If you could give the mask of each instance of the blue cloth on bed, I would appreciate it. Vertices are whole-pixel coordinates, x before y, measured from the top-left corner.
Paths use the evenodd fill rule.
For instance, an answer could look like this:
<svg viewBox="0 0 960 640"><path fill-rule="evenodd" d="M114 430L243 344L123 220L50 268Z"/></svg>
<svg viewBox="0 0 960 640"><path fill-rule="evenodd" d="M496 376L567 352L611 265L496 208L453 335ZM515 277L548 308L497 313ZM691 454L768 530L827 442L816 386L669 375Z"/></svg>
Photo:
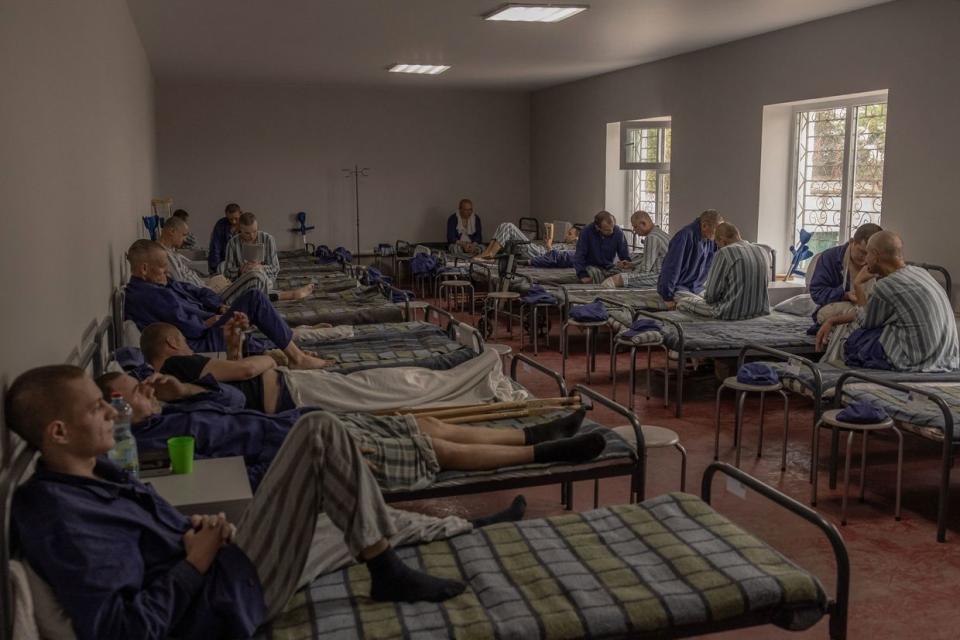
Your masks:
<svg viewBox="0 0 960 640"><path fill-rule="evenodd" d="M226 346L222 328L235 311L244 312L249 318L251 323L267 336L267 342L250 335L244 343L245 353L261 353L269 349L286 347L292 338L292 331L262 292L258 290L250 290L239 296L218 321L208 328L204 322L218 313L223 301L217 294L208 289L169 279L166 285L157 285L133 276L125 289L125 317L134 321L141 331L154 322L164 322L176 326L184 335L190 347L196 352L226 351Z"/></svg>
<svg viewBox="0 0 960 640"><path fill-rule="evenodd" d="M426 253L417 253L410 261L410 271L415 276L424 276L434 274L438 266L438 261L436 257Z"/></svg>
<svg viewBox="0 0 960 640"><path fill-rule="evenodd" d="M528 290L525 295L520 298L521 302L525 304L557 304L558 302L557 298L545 290L543 286L539 284L533 284Z"/></svg>
<svg viewBox="0 0 960 640"><path fill-rule="evenodd" d="M836 416L837 420L844 422L855 424L871 424L883 422L889 418L888 414L881 408L865 401L858 401L850 404L843 408Z"/></svg>
<svg viewBox="0 0 960 640"><path fill-rule="evenodd" d="M747 363L740 367L737 374L737 381L742 384L764 386L775 385L779 383L779 378L774 368L767 364L758 362L754 363Z"/></svg>
<svg viewBox="0 0 960 640"><path fill-rule="evenodd" d="M607 309L600 301L593 301L595 302L583 305L577 305L572 307L569 313L570 318L579 322L601 322L607 320L609 316Z"/></svg>
<svg viewBox="0 0 960 640"><path fill-rule="evenodd" d="M554 249L541 256L532 258L530 262L531 266L537 268L572 268L574 264L573 258L574 254L570 251L562 251Z"/></svg>
<svg viewBox="0 0 960 640"><path fill-rule="evenodd" d="M641 333L656 331L662 331L662 324L658 321L648 318L639 318L634 321L629 329L623 333L623 337L631 338Z"/></svg>
<svg viewBox="0 0 960 640"><path fill-rule="evenodd" d="M848 366L884 370L893 370L880 339L883 331L883 326L870 329L859 329L852 331L844 346L844 361Z"/></svg>
<svg viewBox="0 0 960 640"><path fill-rule="evenodd" d="M342 246L338 246L333 252L333 254L337 261L343 264L352 263L352 253L348 250Z"/></svg>
<svg viewBox="0 0 960 640"><path fill-rule="evenodd" d="M416 299L416 294L412 291L393 288L390 290L391 302L395 303L400 302L412 301Z"/></svg>
<svg viewBox="0 0 960 640"><path fill-rule="evenodd" d="M338 261L332 250L326 245L319 245L315 252L319 264L331 264Z"/></svg>

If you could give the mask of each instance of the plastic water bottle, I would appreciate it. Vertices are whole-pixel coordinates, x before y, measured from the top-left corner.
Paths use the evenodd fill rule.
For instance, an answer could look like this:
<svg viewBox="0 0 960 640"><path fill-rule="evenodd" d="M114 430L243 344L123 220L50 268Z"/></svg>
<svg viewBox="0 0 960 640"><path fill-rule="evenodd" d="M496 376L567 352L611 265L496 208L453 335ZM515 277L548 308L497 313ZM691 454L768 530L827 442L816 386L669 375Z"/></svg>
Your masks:
<svg viewBox="0 0 960 640"><path fill-rule="evenodd" d="M139 475L139 461L136 441L131 431L132 413L132 408L123 398L120 393L114 392L111 396L111 405L116 411L118 415L114 420L114 433L115 445L108 453L108 457L121 468L127 471L136 479Z"/></svg>

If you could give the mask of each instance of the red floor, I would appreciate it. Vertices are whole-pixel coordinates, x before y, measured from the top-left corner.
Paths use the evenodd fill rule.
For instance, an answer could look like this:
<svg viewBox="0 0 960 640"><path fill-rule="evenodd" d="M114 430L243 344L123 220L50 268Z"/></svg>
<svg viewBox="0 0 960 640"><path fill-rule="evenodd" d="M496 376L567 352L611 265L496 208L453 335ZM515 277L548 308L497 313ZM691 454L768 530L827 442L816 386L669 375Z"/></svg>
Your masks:
<svg viewBox="0 0 960 640"><path fill-rule="evenodd" d="M848 638L960 638L960 477L955 476L946 544L935 542L935 524L940 447L906 434L905 444L901 522L894 521L896 442L881 435L870 438L866 502L859 502L859 439L855 445L847 526L840 527L851 559L851 600ZM763 456L756 458L758 403L747 401L742 469L807 505L811 490L808 482L812 412L810 403L791 395L790 433L786 473L780 471L783 412L779 398L768 401ZM744 500L726 492L722 479L715 482L713 503L719 510L821 578L832 595L836 570L829 545L818 529L749 492ZM660 394L645 400L641 383L635 411L642 423L668 427L678 432L689 455L687 491L698 494L703 469L712 461L714 434L714 397L711 385L699 385L687 396L683 419L675 419L673 406L665 408ZM506 491L405 505L410 508L437 514L478 515L504 508L518 491ZM647 497L679 489L679 455L673 448L650 451L647 469ZM528 501L527 518L563 513L558 485L522 490ZM827 619L802 634L769 627L713 635L717 638L828 638ZM820 477L818 511L839 527L842 482L830 491L824 469ZM733 462L733 406L730 394L721 406L721 460ZM584 339L572 337L571 356L567 363L567 385L585 383ZM600 505L628 502L627 478L601 480ZM609 356L601 352L590 387L610 397ZM556 395L556 386L534 372L521 374L521 381L537 395ZM579 511L593 508L593 482L576 483L573 507ZM560 372L561 363L554 326L551 350L542 348L536 360ZM621 353L617 399L626 405L628 357ZM590 417L606 425L623 424L610 411L598 409ZM519 348L519 331L511 341L504 327L496 342ZM822 457L829 452L823 439ZM529 344L524 352L533 356Z"/></svg>

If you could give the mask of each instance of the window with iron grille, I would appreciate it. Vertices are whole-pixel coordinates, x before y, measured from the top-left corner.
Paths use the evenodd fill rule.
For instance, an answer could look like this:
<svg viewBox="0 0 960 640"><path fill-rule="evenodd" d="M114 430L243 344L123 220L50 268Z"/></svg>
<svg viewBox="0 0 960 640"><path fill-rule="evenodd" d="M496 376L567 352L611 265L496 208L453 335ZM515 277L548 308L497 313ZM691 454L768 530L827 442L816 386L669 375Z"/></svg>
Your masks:
<svg viewBox="0 0 960 640"><path fill-rule="evenodd" d="M871 222L877 224L881 221L885 140L887 108L886 97L874 96L831 105L803 106L795 111L795 125L793 207L791 243L797 243L802 228L813 234L807 246L815 253L847 241L861 225Z"/></svg>
<svg viewBox="0 0 960 640"><path fill-rule="evenodd" d="M668 119L655 121L633 121L621 123L621 147L620 168L628 171L627 188L627 204L630 212L641 210L648 212L655 223L665 230L669 232L670 167L671 125Z"/></svg>

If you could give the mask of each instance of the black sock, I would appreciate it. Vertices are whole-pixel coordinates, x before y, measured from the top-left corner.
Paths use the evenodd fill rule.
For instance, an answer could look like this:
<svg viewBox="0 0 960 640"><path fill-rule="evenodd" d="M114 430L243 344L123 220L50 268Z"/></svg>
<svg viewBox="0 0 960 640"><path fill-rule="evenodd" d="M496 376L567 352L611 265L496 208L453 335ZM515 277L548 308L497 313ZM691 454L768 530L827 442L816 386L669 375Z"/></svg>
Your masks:
<svg viewBox="0 0 960 640"><path fill-rule="evenodd" d="M498 523L519 521L523 518L527 504L524 495L518 495L508 508L496 513L483 517L472 520L471 524L476 528Z"/></svg>
<svg viewBox="0 0 960 640"><path fill-rule="evenodd" d="M434 577L410 568L402 561L392 548L387 548L384 552L366 562L372 580L370 596L374 601L415 602L419 601L440 602L456 596L464 591L465 585L461 582Z"/></svg>
<svg viewBox="0 0 960 640"><path fill-rule="evenodd" d="M541 443L534 446L534 462L539 463L559 462L563 461L576 463L589 461L598 456L605 447L605 439L600 433L594 432L570 438Z"/></svg>
<svg viewBox="0 0 960 640"><path fill-rule="evenodd" d="M535 445L544 442L573 436L579 428L584 418L586 409L581 407L579 410L556 420L524 429L525 445Z"/></svg>

